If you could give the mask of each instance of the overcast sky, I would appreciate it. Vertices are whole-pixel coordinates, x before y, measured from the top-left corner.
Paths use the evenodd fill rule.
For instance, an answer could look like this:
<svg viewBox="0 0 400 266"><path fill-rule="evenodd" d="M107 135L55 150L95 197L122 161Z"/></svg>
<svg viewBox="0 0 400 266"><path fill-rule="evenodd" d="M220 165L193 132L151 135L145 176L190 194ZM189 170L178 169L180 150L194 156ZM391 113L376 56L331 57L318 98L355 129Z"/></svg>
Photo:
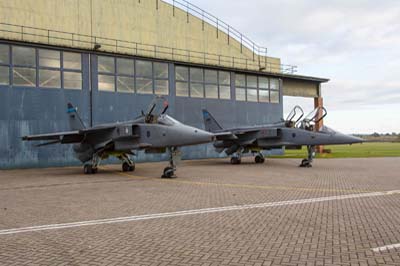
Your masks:
<svg viewBox="0 0 400 266"><path fill-rule="evenodd" d="M304 0L189 0L194 4L217 16L262 46L268 47L270 56L282 58L282 63L297 65L300 74L330 78L330 82L323 85L323 97L329 114L324 123L345 133L400 132L400 0L332 0L328 1ZM302 103L308 111L314 106L311 99L291 98L285 99L285 112L297 103Z"/></svg>

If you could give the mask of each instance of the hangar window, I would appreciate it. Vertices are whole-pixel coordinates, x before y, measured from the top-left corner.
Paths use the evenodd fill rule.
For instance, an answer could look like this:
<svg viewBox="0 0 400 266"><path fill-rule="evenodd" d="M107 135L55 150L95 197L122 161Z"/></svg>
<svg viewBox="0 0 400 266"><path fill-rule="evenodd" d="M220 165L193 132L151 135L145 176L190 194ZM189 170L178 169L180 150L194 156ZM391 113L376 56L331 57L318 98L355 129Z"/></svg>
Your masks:
<svg viewBox="0 0 400 266"><path fill-rule="evenodd" d="M219 88L219 98L222 99L231 99L231 90L230 86L226 86L220 85Z"/></svg>
<svg viewBox="0 0 400 266"><path fill-rule="evenodd" d="M13 46L12 49L13 65L22 66L32 66L32 67L36 66L36 53L34 48L25 47L17 46Z"/></svg>
<svg viewBox="0 0 400 266"><path fill-rule="evenodd" d="M153 64L151 61L147 61L137 60L136 63L136 85L137 93L142 94L153 94Z"/></svg>
<svg viewBox="0 0 400 266"><path fill-rule="evenodd" d="M134 76L134 60L131 59L117 58L117 73L120 75Z"/></svg>
<svg viewBox="0 0 400 266"><path fill-rule="evenodd" d="M246 76L246 83L247 91L246 89L247 97L247 101L252 102L257 102L258 100L258 93L257 89L258 87L257 76Z"/></svg>
<svg viewBox="0 0 400 266"><path fill-rule="evenodd" d="M204 96L204 69L200 68L190 68L189 76L190 78L190 97L197 98L203 98Z"/></svg>
<svg viewBox="0 0 400 266"><path fill-rule="evenodd" d="M17 86L21 86L36 87L36 49L27 47L17 46L12 46L13 81L13 85Z"/></svg>
<svg viewBox="0 0 400 266"><path fill-rule="evenodd" d="M178 82L177 80L176 85L176 96L188 97L189 95L189 87L187 82Z"/></svg>
<svg viewBox="0 0 400 266"><path fill-rule="evenodd" d="M140 77L136 78L136 83L137 93L142 94L153 94L153 83L152 79L147 78L143 78Z"/></svg>
<svg viewBox="0 0 400 266"><path fill-rule="evenodd" d="M204 74L205 92L205 96L206 98L217 99L230 99L230 72L213 70L205 70Z"/></svg>
<svg viewBox="0 0 400 266"><path fill-rule="evenodd" d="M115 90L115 76L107 75L98 75L98 89L104 91L109 91L114 92Z"/></svg>
<svg viewBox="0 0 400 266"><path fill-rule="evenodd" d="M160 95L168 95L169 93L169 84L168 80L156 80L155 83L155 94Z"/></svg>
<svg viewBox="0 0 400 266"><path fill-rule="evenodd" d="M268 78L264 77L259 77L258 81L259 83L259 102L263 102L267 103L270 102L269 97L269 82Z"/></svg>
<svg viewBox="0 0 400 266"><path fill-rule="evenodd" d="M10 58L10 54L9 52L10 48L8 45L4 45L0 44L0 85L9 85L9 70Z"/></svg>
<svg viewBox="0 0 400 266"><path fill-rule="evenodd" d="M101 73L115 73L115 58L113 57L99 56L98 59L98 72Z"/></svg>
<svg viewBox="0 0 400 266"><path fill-rule="evenodd" d="M135 72L134 61L133 59L121 58L117 58L117 71L116 69L117 75L117 91L119 92L134 93L135 91L135 81L134 76Z"/></svg>
<svg viewBox="0 0 400 266"><path fill-rule="evenodd" d="M8 66L4 66L0 65L0 85L9 85L9 68Z"/></svg>
<svg viewBox="0 0 400 266"><path fill-rule="evenodd" d="M60 68L60 53L59 51L51 50L39 49L39 66L42 67L56 68Z"/></svg>
<svg viewBox="0 0 400 266"><path fill-rule="evenodd" d="M61 88L61 81L60 58L60 51L51 50L43 49L38 49L39 59L39 87L44 88Z"/></svg>
<svg viewBox="0 0 400 266"><path fill-rule="evenodd" d="M190 68L190 82L204 83L204 76L203 69L199 68Z"/></svg>
<svg viewBox="0 0 400 266"><path fill-rule="evenodd" d="M209 99L231 99L231 77L230 72L199 68L192 68L181 66L176 66L175 68L176 96L188 97L189 96L193 98L203 98L205 97Z"/></svg>
<svg viewBox="0 0 400 266"><path fill-rule="evenodd" d="M65 72L65 70L63 74L64 88L67 89L82 89L82 73L78 72Z"/></svg>
<svg viewBox="0 0 400 266"><path fill-rule="evenodd" d="M9 65L10 62L9 57L9 49L10 49L8 45L0 44L0 64L3 65L3 64L5 65Z"/></svg>
<svg viewBox="0 0 400 266"><path fill-rule="evenodd" d="M219 71L218 74L219 92L219 98L222 99L230 99L231 97L230 89L231 81L231 77L230 72L223 71Z"/></svg>
<svg viewBox="0 0 400 266"><path fill-rule="evenodd" d="M62 55L63 61L62 59L63 65L62 64L63 88L65 89L75 89L79 90L82 89L82 55L79 53L67 52L63 52Z"/></svg>
<svg viewBox="0 0 400 266"><path fill-rule="evenodd" d="M236 88L236 100L239 101L246 101L246 90L243 88Z"/></svg>
<svg viewBox="0 0 400 266"><path fill-rule="evenodd" d="M61 86L61 81L60 70L54 70L40 69L39 74L39 87L50 88L60 88Z"/></svg>
<svg viewBox="0 0 400 266"><path fill-rule="evenodd" d="M280 83L279 79L270 79L270 102L273 103L279 103L280 101L280 90L279 92Z"/></svg>
<svg viewBox="0 0 400 266"><path fill-rule="evenodd" d="M205 94L206 98L214 99L218 99L218 86L213 84L206 84L205 87Z"/></svg>
<svg viewBox="0 0 400 266"><path fill-rule="evenodd" d="M218 72L215 70L205 70L205 83L216 84L218 83Z"/></svg>
<svg viewBox="0 0 400 266"><path fill-rule="evenodd" d="M116 79L115 72L115 63L116 59L114 57L104 56L98 56L98 89L102 91L106 91L113 92L115 91L115 83Z"/></svg>
<svg viewBox="0 0 400 266"><path fill-rule="evenodd" d="M236 96L236 100L239 101L246 101L246 76L241 74L236 74L235 77L235 84L236 90L235 88Z"/></svg>
<svg viewBox="0 0 400 266"><path fill-rule="evenodd" d="M134 93L134 83L135 85L134 77L117 76L117 91L122 92Z"/></svg>
<svg viewBox="0 0 400 266"><path fill-rule="evenodd" d="M183 67L177 66L175 69L175 77L176 81L184 81L188 82L189 78L189 71L187 67Z"/></svg>
<svg viewBox="0 0 400 266"><path fill-rule="evenodd" d="M154 65L154 71L155 79L168 79L168 64L166 63L161 63L155 62Z"/></svg>
<svg viewBox="0 0 400 266"><path fill-rule="evenodd" d="M202 83L190 83L190 97L197 98L203 98L204 96L204 84Z"/></svg>
<svg viewBox="0 0 400 266"><path fill-rule="evenodd" d="M165 63L154 62L154 69L155 89L155 94L160 95L168 95L169 93L169 84L168 77L169 79L168 70L168 65L169 64Z"/></svg>
<svg viewBox="0 0 400 266"><path fill-rule="evenodd" d="M218 99L219 94L218 91L218 71L214 70L205 70L205 97L211 99Z"/></svg>
<svg viewBox="0 0 400 266"><path fill-rule="evenodd" d="M137 76L142 77L146 77L151 78L153 75L153 71L152 62L148 61L144 61L138 60L136 62L136 70Z"/></svg>
<svg viewBox="0 0 400 266"><path fill-rule="evenodd" d="M80 53L64 52L63 53L63 67L64 69L68 69L81 70L82 66L81 60L82 61Z"/></svg>
<svg viewBox="0 0 400 266"><path fill-rule="evenodd" d="M32 68L13 67L13 85L20 86L24 86L35 87L36 85L36 69Z"/></svg>

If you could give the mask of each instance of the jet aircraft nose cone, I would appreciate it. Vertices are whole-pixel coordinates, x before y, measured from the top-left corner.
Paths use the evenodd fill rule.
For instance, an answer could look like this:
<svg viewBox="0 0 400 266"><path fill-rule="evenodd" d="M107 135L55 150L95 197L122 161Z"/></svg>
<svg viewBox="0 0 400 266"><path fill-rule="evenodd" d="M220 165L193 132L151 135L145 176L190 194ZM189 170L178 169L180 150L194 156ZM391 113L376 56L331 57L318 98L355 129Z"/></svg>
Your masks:
<svg viewBox="0 0 400 266"><path fill-rule="evenodd" d="M201 140L203 142L212 142L216 139L215 138L214 134L211 133L200 129L196 129L195 128L194 133L195 138Z"/></svg>
<svg viewBox="0 0 400 266"><path fill-rule="evenodd" d="M349 136L351 139L353 144L354 143L363 143L365 140L361 138L353 136Z"/></svg>

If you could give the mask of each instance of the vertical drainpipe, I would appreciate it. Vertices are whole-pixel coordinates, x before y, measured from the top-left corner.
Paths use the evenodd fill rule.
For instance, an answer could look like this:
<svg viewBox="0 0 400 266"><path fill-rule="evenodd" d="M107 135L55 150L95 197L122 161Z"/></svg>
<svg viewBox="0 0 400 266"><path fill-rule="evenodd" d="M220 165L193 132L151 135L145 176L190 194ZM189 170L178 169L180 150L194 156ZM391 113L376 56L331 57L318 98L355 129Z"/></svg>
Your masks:
<svg viewBox="0 0 400 266"><path fill-rule="evenodd" d="M319 83L317 89L317 97L314 98L314 108L323 107L323 99L321 93L321 83ZM318 131L322 128L323 124L323 120L320 120L315 126L315 130ZM316 147L316 152L319 153L323 153L324 149L324 145L320 145ZM320 117L322 114L320 111L318 115Z"/></svg>

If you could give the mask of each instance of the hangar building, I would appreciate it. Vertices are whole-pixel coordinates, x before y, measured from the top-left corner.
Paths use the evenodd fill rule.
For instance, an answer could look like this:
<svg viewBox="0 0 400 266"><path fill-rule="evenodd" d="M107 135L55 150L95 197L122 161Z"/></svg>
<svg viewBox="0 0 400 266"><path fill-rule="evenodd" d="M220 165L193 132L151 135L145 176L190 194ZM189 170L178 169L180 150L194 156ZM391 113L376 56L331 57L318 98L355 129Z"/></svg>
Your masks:
<svg viewBox="0 0 400 266"><path fill-rule="evenodd" d="M283 117L283 95L315 98L315 105L322 105L321 86L327 79L297 75L295 67L282 64L279 58L269 56L267 49L258 45L231 26L203 10L183 0L30 0L18 1L0 0L0 168L67 165L79 163L73 158L72 149L59 145L36 148L30 143L23 143L19 137L25 135L68 130L66 103L70 101L77 106L86 125L133 119L143 111L155 95L165 95L171 103L169 113L182 122L202 128L201 108L206 108L213 112L224 126L250 125L277 121ZM201 158L217 156L211 145L184 148L184 158ZM139 160L161 160L162 156L139 154Z"/></svg>

